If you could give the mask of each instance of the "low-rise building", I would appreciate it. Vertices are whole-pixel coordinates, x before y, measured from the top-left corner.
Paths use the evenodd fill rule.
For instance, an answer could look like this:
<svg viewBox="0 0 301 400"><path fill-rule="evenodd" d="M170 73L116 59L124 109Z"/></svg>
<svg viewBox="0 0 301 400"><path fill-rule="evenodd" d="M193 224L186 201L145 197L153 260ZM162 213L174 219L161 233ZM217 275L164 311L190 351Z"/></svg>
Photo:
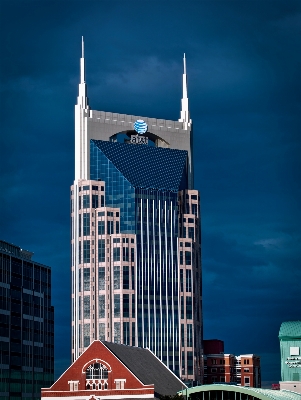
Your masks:
<svg viewBox="0 0 301 400"><path fill-rule="evenodd" d="M41 400L54 400L64 398L80 400L90 400L102 398L113 399L152 399L167 395L174 396L180 390L186 387L180 379L162 362L148 349L124 345L108 342L102 342L95 340L61 376L51 387L42 389L41 394Z"/></svg>
<svg viewBox="0 0 301 400"><path fill-rule="evenodd" d="M281 360L281 374L280 389L285 389L290 390L294 392L301 393L301 321L288 321L282 323L280 328L279 335L280 344Z"/></svg>
<svg viewBox="0 0 301 400"><path fill-rule="evenodd" d="M215 339L204 341L204 348L204 384L223 383L234 383L241 386L250 387L261 387L260 357L254 354L249 354L236 356L233 354L226 354L223 352L224 346L222 341ZM223 350L214 354L207 353L209 350Z"/></svg>

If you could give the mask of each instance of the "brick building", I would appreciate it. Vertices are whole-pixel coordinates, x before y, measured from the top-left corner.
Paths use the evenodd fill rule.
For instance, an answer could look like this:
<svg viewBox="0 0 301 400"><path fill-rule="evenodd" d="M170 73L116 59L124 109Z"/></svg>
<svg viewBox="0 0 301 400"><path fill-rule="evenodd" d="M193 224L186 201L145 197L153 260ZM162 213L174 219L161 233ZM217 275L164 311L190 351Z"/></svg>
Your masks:
<svg viewBox="0 0 301 400"><path fill-rule="evenodd" d="M261 381L260 358L259 356L252 354L242 355L236 356L232 354L224 354L224 342L220 340L214 339L212 340L204 340L204 384L221 383L234 383L241 386L252 387L261 387Z"/></svg>
<svg viewBox="0 0 301 400"><path fill-rule="evenodd" d="M103 398L125 399L136 398L142 399L159 397L163 395L174 395L180 390L186 387L178 377L165 366L149 349L145 349L107 342L94 341L79 357L61 376L51 387L42 389L41 394L41 400L58 399L65 397L73 400Z"/></svg>

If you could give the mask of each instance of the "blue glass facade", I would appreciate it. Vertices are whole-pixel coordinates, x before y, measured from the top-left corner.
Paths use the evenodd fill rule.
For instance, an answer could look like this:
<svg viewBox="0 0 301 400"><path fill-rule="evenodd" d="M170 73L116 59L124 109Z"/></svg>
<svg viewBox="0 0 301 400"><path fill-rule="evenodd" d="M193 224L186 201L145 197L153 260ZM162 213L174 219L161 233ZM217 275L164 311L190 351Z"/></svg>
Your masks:
<svg viewBox="0 0 301 400"><path fill-rule="evenodd" d="M90 146L90 174L91 180L100 180L105 182L106 188L105 193L106 207L116 207L120 209L120 227L121 233L132 233L136 235L136 256L137 330L137 345L150 348L169 367L179 375L179 313L178 306L179 300L178 251L177 247L179 232L178 192L187 187L187 152L183 151L91 140Z"/></svg>

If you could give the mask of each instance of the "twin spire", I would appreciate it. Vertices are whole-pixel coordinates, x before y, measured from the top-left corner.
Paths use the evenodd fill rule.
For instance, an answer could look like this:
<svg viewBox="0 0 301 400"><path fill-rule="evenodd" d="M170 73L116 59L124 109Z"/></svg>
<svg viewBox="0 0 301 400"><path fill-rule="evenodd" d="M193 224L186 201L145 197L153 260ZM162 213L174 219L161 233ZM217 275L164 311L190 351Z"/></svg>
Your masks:
<svg viewBox="0 0 301 400"><path fill-rule="evenodd" d="M183 74L183 96L181 102L181 112L179 122L183 122L184 126L184 129L187 130L187 127L191 125L191 121L190 116L188 102L187 80L186 67L186 59L185 54L184 52L183 65L184 69Z"/></svg>
<svg viewBox="0 0 301 400"><path fill-rule="evenodd" d="M190 116L188 104L187 80L186 67L186 58L184 52L183 65L184 69L183 74L183 96L181 102L181 110L179 122L183 122L184 128L187 131L187 127L191 125L191 121ZM82 35L82 55L80 61L80 81L79 88L78 105L80 101L83 108L88 108L88 104L87 91L85 79L85 70L84 47L84 39Z"/></svg>

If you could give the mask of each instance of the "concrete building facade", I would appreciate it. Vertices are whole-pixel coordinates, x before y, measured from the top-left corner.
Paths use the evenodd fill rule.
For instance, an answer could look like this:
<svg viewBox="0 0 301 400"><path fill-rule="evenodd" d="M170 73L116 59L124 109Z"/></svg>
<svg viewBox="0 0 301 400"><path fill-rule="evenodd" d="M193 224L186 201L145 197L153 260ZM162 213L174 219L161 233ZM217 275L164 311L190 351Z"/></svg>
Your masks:
<svg viewBox="0 0 301 400"><path fill-rule="evenodd" d="M78 100L75 109L75 180L71 188L72 246L72 348L73 360L77 359L92 341L96 339L149 348L173 371L184 379L202 380L202 310L200 228L200 194L193 187L193 153L192 122L189 116L187 90L186 61L184 56L183 93L180 120L176 121L90 110L85 77L84 52L82 48L81 69Z"/></svg>

